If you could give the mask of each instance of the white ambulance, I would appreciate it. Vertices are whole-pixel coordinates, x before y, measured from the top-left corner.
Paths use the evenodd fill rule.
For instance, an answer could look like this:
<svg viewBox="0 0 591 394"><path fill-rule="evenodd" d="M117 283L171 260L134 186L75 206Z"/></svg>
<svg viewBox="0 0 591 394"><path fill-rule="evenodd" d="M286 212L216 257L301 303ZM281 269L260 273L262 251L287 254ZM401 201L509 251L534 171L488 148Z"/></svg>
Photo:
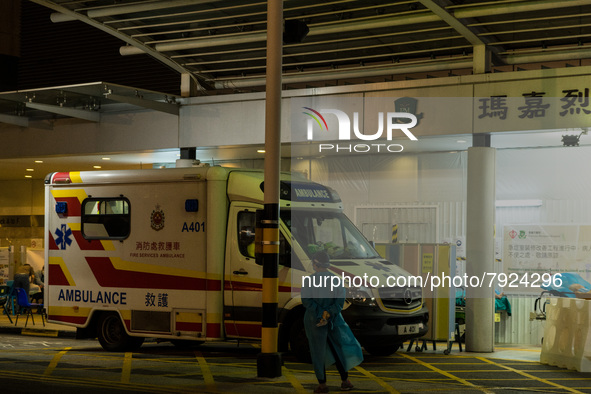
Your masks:
<svg viewBox="0 0 591 394"><path fill-rule="evenodd" d="M77 337L97 337L105 350L120 351L138 348L146 338L168 339L177 344L234 339L261 339L262 269L253 256L255 212L263 207L263 175L261 171L202 166L184 168L122 171L60 172L46 176L45 251L47 289L45 297L49 321L77 327ZM331 256L332 271L341 277L355 278L409 275L406 271L380 257L359 231L342 212L342 203L335 190L282 173L280 197L279 350L290 349L303 359L307 345L302 320L304 310L299 297L302 277L313 273L309 257L318 250L327 250ZM343 314L359 341L370 353L385 354L394 352L403 341L424 335L427 331L428 311L424 305L421 287L372 287L364 285L349 287Z"/></svg>

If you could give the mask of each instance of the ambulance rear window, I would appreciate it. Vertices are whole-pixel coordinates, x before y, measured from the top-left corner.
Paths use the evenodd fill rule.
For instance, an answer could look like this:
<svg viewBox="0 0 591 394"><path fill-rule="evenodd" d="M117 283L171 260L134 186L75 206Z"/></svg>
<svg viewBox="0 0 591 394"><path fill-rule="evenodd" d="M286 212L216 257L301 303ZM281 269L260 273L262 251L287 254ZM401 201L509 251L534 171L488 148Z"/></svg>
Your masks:
<svg viewBox="0 0 591 394"><path fill-rule="evenodd" d="M130 233L130 209L129 200L120 196L119 198L87 198L82 203L82 207L81 226L82 234L85 239L116 239L121 240L127 238Z"/></svg>

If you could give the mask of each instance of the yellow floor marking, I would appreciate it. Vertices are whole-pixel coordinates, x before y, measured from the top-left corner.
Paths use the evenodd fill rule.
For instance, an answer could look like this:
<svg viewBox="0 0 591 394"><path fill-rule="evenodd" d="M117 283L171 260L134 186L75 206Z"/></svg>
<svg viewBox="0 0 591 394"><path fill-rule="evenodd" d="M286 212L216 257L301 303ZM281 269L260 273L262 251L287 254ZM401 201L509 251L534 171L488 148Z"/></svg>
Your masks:
<svg viewBox="0 0 591 394"><path fill-rule="evenodd" d="M129 383L130 381L131 371L132 357L132 353L130 352L126 352L124 356L122 371L121 378L121 383Z"/></svg>
<svg viewBox="0 0 591 394"><path fill-rule="evenodd" d="M308 392L297 379L293 373L288 369L284 366L282 368L283 374L291 384L293 386L297 393L306 393Z"/></svg>
<svg viewBox="0 0 591 394"><path fill-rule="evenodd" d="M517 352L523 351L530 352L534 352L539 353L542 351L538 348L539 349L534 348L530 349L522 348L514 348L506 347L508 348L502 347L495 347L494 349L495 351L502 350L512 351Z"/></svg>
<svg viewBox="0 0 591 394"><path fill-rule="evenodd" d="M458 377L440 369L433 366L433 365L429 364L411 356L401 353L401 357L402 356L416 362L417 363L439 373L466 386L468 386L477 389L486 393L493 393L493 392L483 387L478 386L464 379Z"/></svg>
<svg viewBox="0 0 591 394"><path fill-rule="evenodd" d="M81 379L61 377L44 376L42 380L46 381L59 383L61 385L67 385L86 386L94 388L101 387L113 389L120 389L130 390L130 387L142 392L151 393L170 393L171 391L170 386L156 387L152 385L143 385L137 384L130 386L123 386L120 384L112 381L93 379ZM12 378L18 377L23 379L30 380L38 379L39 375L35 373L27 373L11 371L0 371L0 378L4 376ZM194 391L188 390L184 390L179 389L174 392L187 392L194 393Z"/></svg>
<svg viewBox="0 0 591 394"><path fill-rule="evenodd" d="M540 378L523 371L518 370L489 360L485 358L480 357L476 357L476 358L493 365L495 365L505 369L519 374L530 379L538 381L573 393L582 393L582 392L572 388L560 385L549 380Z"/></svg>
<svg viewBox="0 0 591 394"><path fill-rule="evenodd" d="M57 337L58 335L58 331L56 330L47 330L41 331L43 330L30 329L26 329L26 328L21 330L21 335L31 336L48 337Z"/></svg>
<svg viewBox="0 0 591 394"><path fill-rule="evenodd" d="M67 347L62 351L58 352L53 358L52 360L44 372L44 376L49 376L57 366L62 356L66 354L70 349L73 349L71 347Z"/></svg>
<svg viewBox="0 0 591 394"><path fill-rule="evenodd" d="M207 389L213 391L217 391L214 379L209 367L205 359L200 351L194 351L195 356L197 360L202 373L203 378Z"/></svg>
<svg viewBox="0 0 591 394"><path fill-rule="evenodd" d="M359 366L356 366L355 369L370 379L376 382L385 389L386 389L387 392L395 394L400 394L400 392L396 390L390 385L380 378L370 372Z"/></svg>

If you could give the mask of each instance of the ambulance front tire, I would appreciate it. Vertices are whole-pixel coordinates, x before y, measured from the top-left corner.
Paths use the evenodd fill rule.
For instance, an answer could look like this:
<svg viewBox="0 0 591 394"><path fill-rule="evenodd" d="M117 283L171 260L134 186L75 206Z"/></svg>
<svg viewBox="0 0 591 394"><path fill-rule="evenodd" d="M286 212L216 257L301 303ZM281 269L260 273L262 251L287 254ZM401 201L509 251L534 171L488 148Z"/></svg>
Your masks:
<svg viewBox="0 0 591 394"><path fill-rule="evenodd" d="M127 334L119 316L117 313L105 313L100 316L98 331L98 339L101 345L105 350L114 352L131 351L137 350L143 344L144 338L142 337L132 337Z"/></svg>

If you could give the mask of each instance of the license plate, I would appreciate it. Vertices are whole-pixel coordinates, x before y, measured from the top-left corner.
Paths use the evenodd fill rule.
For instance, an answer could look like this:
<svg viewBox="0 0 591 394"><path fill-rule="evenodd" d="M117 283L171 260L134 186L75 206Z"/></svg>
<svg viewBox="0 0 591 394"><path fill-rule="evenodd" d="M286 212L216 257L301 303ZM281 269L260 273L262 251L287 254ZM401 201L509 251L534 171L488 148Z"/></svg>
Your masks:
<svg viewBox="0 0 591 394"><path fill-rule="evenodd" d="M410 325L399 325L398 328L398 335L407 335L419 333L420 329L424 325L420 324L412 324Z"/></svg>

